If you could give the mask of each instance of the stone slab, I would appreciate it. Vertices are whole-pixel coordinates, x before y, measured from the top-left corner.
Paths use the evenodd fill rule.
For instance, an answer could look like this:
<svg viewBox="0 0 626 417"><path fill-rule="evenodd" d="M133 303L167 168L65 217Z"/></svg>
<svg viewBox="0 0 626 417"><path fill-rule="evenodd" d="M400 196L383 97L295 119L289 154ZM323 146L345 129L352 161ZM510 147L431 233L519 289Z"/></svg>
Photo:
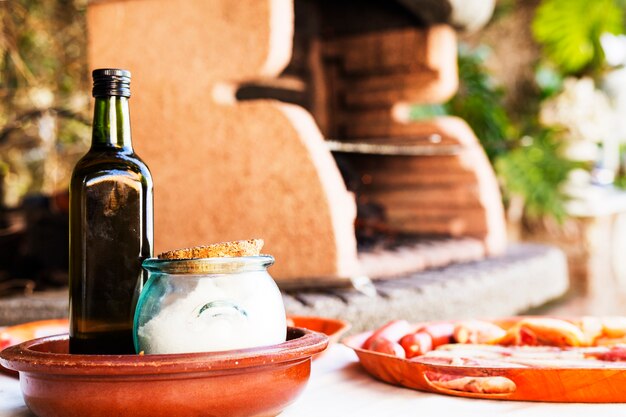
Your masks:
<svg viewBox="0 0 626 417"><path fill-rule="evenodd" d="M352 323L352 333L374 328L392 319L403 318L413 322L428 320L453 319L476 317L499 317L516 315L564 295L567 291L569 282L566 258L560 250L550 246L534 244L517 244L510 246L504 255L470 263L452 265L444 268L416 273L403 278L375 282L377 296L371 297L350 289L298 292L285 292L284 299L288 313L295 315L315 315L340 318Z"/></svg>
<svg viewBox="0 0 626 417"><path fill-rule="evenodd" d="M566 258L560 250L550 246L535 244L518 244L510 246L504 255L470 263L459 264L412 274L402 278L375 282L376 294L369 296L350 288L342 288L299 291L292 290L282 291L287 314L333 317L344 319L352 323L352 332L370 329L392 319L401 318L414 321L477 317L498 317L518 314L564 295L568 288L568 275ZM0 326L41 319L63 317L67 314L68 299L66 289L32 296L0 299Z"/></svg>
<svg viewBox="0 0 626 417"><path fill-rule="evenodd" d="M68 312L69 300L67 288L42 292L36 292L31 295L0 298L0 327L32 321L45 319L62 318L67 317Z"/></svg>

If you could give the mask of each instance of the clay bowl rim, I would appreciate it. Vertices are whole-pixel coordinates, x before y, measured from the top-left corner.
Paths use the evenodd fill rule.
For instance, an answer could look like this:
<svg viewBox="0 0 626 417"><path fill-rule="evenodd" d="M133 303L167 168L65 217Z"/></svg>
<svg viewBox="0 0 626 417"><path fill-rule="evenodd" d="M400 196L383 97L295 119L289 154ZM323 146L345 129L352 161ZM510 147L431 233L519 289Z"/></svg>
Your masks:
<svg viewBox="0 0 626 417"><path fill-rule="evenodd" d="M108 377L159 374L183 374L199 372L207 372L216 373L225 372L244 373L255 367L271 366L304 360L326 349L330 340L326 335L303 328L288 327L288 341L279 344L261 347L228 351L172 354L126 355L80 355L46 352L32 349L50 343L68 341L69 334L51 336L30 340L8 348L0 352L0 362L4 367L19 372L64 375L100 375Z"/></svg>

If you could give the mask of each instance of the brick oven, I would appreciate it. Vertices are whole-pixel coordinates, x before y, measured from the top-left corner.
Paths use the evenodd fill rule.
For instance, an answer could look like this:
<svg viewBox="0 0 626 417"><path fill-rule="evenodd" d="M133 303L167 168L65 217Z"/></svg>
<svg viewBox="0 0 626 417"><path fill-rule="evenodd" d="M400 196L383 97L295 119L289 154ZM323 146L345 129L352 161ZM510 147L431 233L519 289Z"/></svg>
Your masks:
<svg viewBox="0 0 626 417"><path fill-rule="evenodd" d="M133 72L132 125L135 148L152 169L155 185L155 243L157 251L227 240L261 237L266 241L265 251L277 257L272 273L280 285L337 284L363 275L375 279L391 278L414 271L501 254L506 246L504 215L498 185L492 169L475 135L463 120L448 115L413 122L409 117L409 103L444 103L458 88L455 30L436 11L449 6L448 2L294 0L243 1L215 0L92 0L88 10L90 67L125 67Z"/></svg>

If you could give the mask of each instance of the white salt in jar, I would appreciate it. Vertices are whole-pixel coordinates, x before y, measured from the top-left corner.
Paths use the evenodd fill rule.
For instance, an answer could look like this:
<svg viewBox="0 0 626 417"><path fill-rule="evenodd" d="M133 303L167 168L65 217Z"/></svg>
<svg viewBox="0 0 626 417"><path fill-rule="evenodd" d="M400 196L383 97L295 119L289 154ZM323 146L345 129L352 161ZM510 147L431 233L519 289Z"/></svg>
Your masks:
<svg viewBox="0 0 626 417"><path fill-rule="evenodd" d="M286 319L284 306L279 289L266 269L274 263L274 258L266 255L248 257L165 260L153 258L144 261L143 266L149 271L149 279L138 301L134 323L134 338L136 351L152 354L220 351L256 347L281 343L286 340Z"/></svg>

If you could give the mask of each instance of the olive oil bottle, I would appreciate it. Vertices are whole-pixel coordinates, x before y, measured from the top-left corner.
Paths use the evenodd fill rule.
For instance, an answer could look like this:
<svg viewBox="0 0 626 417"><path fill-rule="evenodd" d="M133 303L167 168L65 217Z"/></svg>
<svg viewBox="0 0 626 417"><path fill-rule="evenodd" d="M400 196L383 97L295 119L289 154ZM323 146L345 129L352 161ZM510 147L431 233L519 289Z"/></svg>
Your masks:
<svg viewBox="0 0 626 417"><path fill-rule="evenodd" d="M141 264L144 259L153 255L153 187L151 175L147 166L135 153L132 146L129 114L130 72L119 69L98 69L93 72L93 93L95 104L91 147L74 168L70 186L70 258L69 267L70 289L70 352L80 354L134 354L132 330L135 305L145 279Z"/></svg>

